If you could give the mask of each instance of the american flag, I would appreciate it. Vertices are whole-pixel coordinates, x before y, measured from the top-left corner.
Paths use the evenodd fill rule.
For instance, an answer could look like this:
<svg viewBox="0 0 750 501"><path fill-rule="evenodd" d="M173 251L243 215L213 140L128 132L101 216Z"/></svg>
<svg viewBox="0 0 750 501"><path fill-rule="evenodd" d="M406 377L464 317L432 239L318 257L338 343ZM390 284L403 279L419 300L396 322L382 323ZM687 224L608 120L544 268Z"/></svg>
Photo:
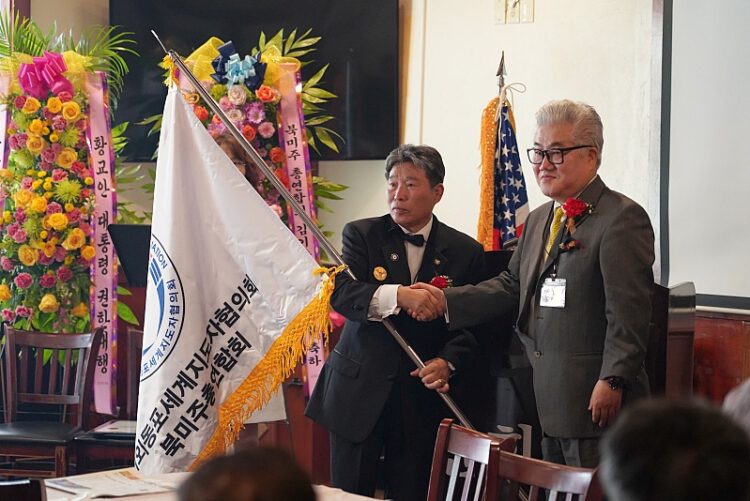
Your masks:
<svg viewBox="0 0 750 501"><path fill-rule="evenodd" d="M506 242L512 239L520 238L524 224L529 212L528 198L516 138L514 116L508 100L504 100L498 118L498 139L495 153L494 186L493 250L501 249Z"/></svg>

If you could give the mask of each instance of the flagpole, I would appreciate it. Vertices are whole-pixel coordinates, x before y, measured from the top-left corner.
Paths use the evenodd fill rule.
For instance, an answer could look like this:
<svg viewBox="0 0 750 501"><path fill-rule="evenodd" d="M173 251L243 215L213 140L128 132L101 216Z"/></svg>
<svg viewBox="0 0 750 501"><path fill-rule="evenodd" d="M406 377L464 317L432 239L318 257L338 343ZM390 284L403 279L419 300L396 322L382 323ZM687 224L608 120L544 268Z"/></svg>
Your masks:
<svg viewBox="0 0 750 501"><path fill-rule="evenodd" d="M187 67L178 53L173 50L167 50L155 32L150 30L162 48L185 75L207 104L221 120L246 153L250 156L256 166L263 172L266 177L313 233L328 255L339 265L345 265L343 258L298 202L293 197L252 145L243 135L218 104ZM399 333L390 318L383 318L382 323L394 339L419 369L425 368L425 364L414 350ZM476 430L451 397L448 394L437 392L456 417L466 428ZM352 279L357 279L348 267L345 270Z"/></svg>

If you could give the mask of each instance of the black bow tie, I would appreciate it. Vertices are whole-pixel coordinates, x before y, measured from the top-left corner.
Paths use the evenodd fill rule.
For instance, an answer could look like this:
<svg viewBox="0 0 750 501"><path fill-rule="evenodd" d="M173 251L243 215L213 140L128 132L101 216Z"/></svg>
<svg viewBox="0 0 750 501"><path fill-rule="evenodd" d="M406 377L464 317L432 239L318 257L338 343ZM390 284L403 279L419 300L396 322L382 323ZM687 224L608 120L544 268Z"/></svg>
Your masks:
<svg viewBox="0 0 750 501"><path fill-rule="evenodd" d="M404 241L410 243L415 246L420 247L425 245L425 240L423 235L419 234L415 234L411 235L406 233L401 230L400 233L402 236Z"/></svg>

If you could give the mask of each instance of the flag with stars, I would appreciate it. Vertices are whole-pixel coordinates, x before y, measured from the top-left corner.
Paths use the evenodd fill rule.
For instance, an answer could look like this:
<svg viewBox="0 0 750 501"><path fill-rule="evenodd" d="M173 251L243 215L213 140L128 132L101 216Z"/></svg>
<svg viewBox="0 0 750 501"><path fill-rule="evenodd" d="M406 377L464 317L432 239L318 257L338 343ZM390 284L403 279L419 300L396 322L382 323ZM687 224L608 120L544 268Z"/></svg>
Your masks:
<svg viewBox="0 0 750 501"><path fill-rule="evenodd" d="M479 240L484 246L485 250L499 250L510 240L520 238L529 210L527 192L516 139L514 119L512 109L503 92L499 98L495 98L484 110L482 125L482 172L480 201Z"/></svg>

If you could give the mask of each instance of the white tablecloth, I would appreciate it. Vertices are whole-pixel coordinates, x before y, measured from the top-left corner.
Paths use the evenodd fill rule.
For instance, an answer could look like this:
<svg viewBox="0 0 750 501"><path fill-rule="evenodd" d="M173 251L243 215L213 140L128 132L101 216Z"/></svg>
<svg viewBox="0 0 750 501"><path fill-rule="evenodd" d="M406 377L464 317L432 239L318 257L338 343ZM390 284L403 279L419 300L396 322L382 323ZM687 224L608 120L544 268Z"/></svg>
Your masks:
<svg viewBox="0 0 750 501"><path fill-rule="evenodd" d="M320 485L314 486L318 501L364 501L374 499L349 493L338 489ZM173 491L154 494L148 494L115 498L114 499L125 501L177 501L176 493ZM72 494L58 490L48 486L47 489L47 497L48 501L81 501L93 498ZM171 473L158 475L151 477L141 477L145 480L154 480L161 484L165 483L175 487L179 485L189 473ZM101 472L84 475L67 477L74 482L78 479L101 477L111 472ZM119 471L135 472L134 468L127 468Z"/></svg>

